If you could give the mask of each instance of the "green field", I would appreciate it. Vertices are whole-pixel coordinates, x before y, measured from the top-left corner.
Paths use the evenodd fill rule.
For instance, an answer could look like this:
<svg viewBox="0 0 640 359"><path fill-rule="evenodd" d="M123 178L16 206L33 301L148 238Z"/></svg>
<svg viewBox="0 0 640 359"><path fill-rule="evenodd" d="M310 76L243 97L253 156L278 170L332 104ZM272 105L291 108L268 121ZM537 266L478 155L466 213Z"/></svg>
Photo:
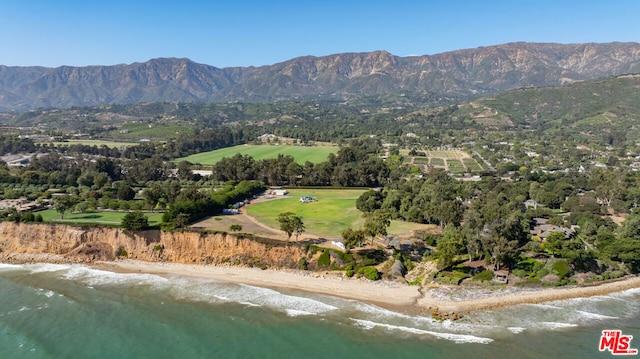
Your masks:
<svg viewBox="0 0 640 359"><path fill-rule="evenodd" d="M462 160L464 161L463 162L467 168L471 171L482 171L483 169L483 167L473 158L466 158Z"/></svg>
<svg viewBox="0 0 640 359"><path fill-rule="evenodd" d="M119 226L123 218L127 212L95 211L90 211L83 213L66 213L63 220L61 220L60 215L57 211L51 209L38 212L36 213L42 215L44 222L53 223L76 224L97 224L115 226ZM149 225L156 225L160 224L162 217L162 213L145 213L149 218Z"/></svg>
<svg viewBox="0 0 640 359"><path fill-rule="evenodd" d="M148 139L158 141L166 140L171 138L175 138L180 134L193 134L193 128L194 127L182 124L162 124L132 123L128 123L123 125L120 129L111 131L104 135L110 138L132 140Z"/></svg>
<svg viewBox="0 0 640 359"><path fill-rule="evenodd" d="M192 163L208 164L211 165L216 163L226 157L232 157L236 154L248 155L257 160L277 158L279 154L292 156L298 164L303 164L307 161L314 163L324 162L330 153L337 153L338 148L330 146L314 146L310 147L285 145L280 146L270 145L242 145L196 154L174 160L176 161L188 161Z"/></svg>
<svg viewBox="0 0 640 359"><path fill-rule="evenodd" d="M431 160L430 165L436 167L445 167L445 160L442 158L431 158Z"/></svg>
<svg viewBox="0 0 640 359"><path fill-rule="evenodd" d="M464 172L464 168L462 163L458 160L454 159L447 159L448 170L453 173L462 173Z"/></svg>
<svg viewBox="0 0 640 359"><path fill-rule="evenodd" d="M279 213L290 212L302 217L307 233L330 238L340 237L343 230L349 227L356 229L362 227L364 220L360 211L355 208L356 199L366 190L348 189L294 189L285 197L252 204L247 207L248 214L254 217L259 221L275 229L279 229L279 224L276 219ZM392 221L387 233L404 234L409 233L413 230L425 228L425 225L398 221ZM298 199L302 196L313 196L318 201L309 203L301 203Z"/></svg>

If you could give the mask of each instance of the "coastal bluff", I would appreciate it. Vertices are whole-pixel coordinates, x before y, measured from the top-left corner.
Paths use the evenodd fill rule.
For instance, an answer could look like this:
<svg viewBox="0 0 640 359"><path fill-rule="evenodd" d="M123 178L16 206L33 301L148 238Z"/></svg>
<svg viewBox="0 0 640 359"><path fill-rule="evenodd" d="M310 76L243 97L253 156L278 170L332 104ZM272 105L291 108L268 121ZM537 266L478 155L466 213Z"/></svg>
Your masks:
<svg viewBox="0 0 640 359"><path fill-rule="evenodd" d="M173 232L154 230L131 232L118 228L91 226L84 227L56 224L29 224L9 222L0 222L0 261L13 262L27 262L30 254L34 256L49 254L58 256L68 262L91 263L95 261L110 261L120 258L124 258L155 262L169 262L191 264L232 265L268 268L298 268L298 260L307 256L301 245L277 241L257 240L227 233Z"/></svg>

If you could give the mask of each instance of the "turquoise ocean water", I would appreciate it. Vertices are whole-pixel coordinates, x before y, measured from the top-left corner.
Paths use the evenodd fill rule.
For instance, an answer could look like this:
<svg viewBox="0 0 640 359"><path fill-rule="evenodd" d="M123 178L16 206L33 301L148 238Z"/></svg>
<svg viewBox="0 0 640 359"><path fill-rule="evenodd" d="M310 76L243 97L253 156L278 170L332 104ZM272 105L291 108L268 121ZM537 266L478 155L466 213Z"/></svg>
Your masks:
<svg viewBox="0 0 640 359"><path fill-rule="evenodd" d="M518 306L476 313L454 322L437 322L428 317L414 317L359 302L322 295L284 290L277 290L187 277L113 273L78 265L31 264L23 265L0 264L0 358L493 358L606 358L614 356L598 350L599 338L603 329L620 329L625 334L635 335L631 347L640 348L640 289L589 298Z"/></svg>

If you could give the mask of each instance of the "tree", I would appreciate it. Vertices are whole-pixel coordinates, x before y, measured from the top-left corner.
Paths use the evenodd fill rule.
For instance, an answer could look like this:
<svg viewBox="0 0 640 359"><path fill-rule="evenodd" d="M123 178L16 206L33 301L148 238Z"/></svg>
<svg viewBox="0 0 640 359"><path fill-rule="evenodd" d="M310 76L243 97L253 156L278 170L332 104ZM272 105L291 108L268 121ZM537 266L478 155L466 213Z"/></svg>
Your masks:
<svg viewBox="0 0 640 359"><path fill-rule="evenodd" d="M134 199L135 195L135 191L129 186L127 185L123 185L118 188L117 193L117 198L121 200L130 200Z"/></svg>
<svg viewBox="0 0 640 359"><path fill-rule="evenodd" d="M158 203L165 195L162 187L160 183L154 182L145 189L142 194L146 202L149 206L152 211Z"/></svg>
<svg viewBox="0 0 640 359"><path fill-rule="evenodd" d="M177 168L177 174L179 179L184 181L189 180L192 178L193 174L191 168L191 163L187 161L182 161L178 163Z"/></svg>
<svg viewBox="0 0 640 359"><path fill-rule="evenodd" d="M305 230L304 224L300 216L296 216L293 212L285 212L278 215L277 220L280 224L280 229L287 233L287 239L289 240L292 234L296 232L296 241L298 238L299 234L303 233Z"/></svg>
<svg viewBox="0 0 640 359"><path fill-rule="evenodd" d="M363 193L356 201L356 208L363 212L372 212L377 209L381 207L384 200L383 195L380 191L372 190Z"/></svg>
<svg viewBox="0 0 640 359"><path fill-rule="evenodd" d="M60 213L61 219L64 219L64 214L69 210L73 208L78 202L78 198L74 196L68 195L57 197L54 201L54 207L57 212Z"/></svg>
<svg viewBox="0 0 640 359"><path fill-rule="evenodd" d="M236 224L232 224L231 226L230 224L229 230L233 231L234 232L241 231L243 227L241 226L243 225Z"/></svg>
<svg viewBox="0 0 640 359"><path fill-rule="evenodd" d="M365 238L365 234L362 229L354 230L350 227L342 231L342 237L344 241L344 245L347 250L360 245L364 242Z"/></svg>
<svg viewBox="0 0 640 359"><path fill-rule="evenodd" d="M437 242L437 251L439 258L438 266L441 268L449 267L453 263L453 259L459 254L461 254L465 247L461 230L450 223L445 228L443 232L443 237Z"/></svg>
<svg viewBox="0 0 640 359"><path fill-rule="evenodd" d="M127 230L131 230L135 231L144 230L149 227L148 221L148 217L139 211L132 211L134 212L129 212L122 218L121 226Z"/></svg>
<svg viewBox="0 0 640 359"><path fill-rule="evenodd" d="M371 242L373 245L373 239L378 235L386 236L387 232L387 229L390 225L390 216L385 212L380 210L376 210L365 214L364 232L371 237Z"/></svg>

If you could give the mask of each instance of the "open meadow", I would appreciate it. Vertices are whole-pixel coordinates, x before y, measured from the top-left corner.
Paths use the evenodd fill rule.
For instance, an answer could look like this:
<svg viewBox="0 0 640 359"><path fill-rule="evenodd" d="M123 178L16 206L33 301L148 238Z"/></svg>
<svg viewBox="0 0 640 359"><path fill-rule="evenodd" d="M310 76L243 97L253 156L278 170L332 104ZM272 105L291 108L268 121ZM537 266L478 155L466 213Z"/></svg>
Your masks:
<svg viewBox="0 0 640 359"><path fill-rule="evenodd" d="M291 212L296 215L301 216L306 229L306 233L328 238L339 238L343 230L350 227L356 229L362 227L364 220L362 213L355 207L356 199L366 190L362 189L292 189L288 195L254 203L247 207L248 214L260 222L272 228L279 229L277 218L278 214L285 212ZM410 235L413 230L430 228L432 226L399 221L392 221L387 233L401 236ZM304 196L311 196L316 200L308 203L302 203L299 198Z"/></svg>
<svg viewBox="0 0 640 359"><path fill-rule="evenodd" d="M127 212L101 211L89 211L82 213L66 213L63 220L60 217L60 213L52 209L36 212L42 216L44 222L49 223L80 224L91 224L115 226L119 226ZM162 213L153 213L145 212L145 214L149 219L149 225L153 226L160 224L162 217Z"/></svg>
<svg viewBox="0 0 640 359"><path fill-rule="evenodd" d="M292 156L296 162L302 165L307 161L314 163L324 162L331 153L337 153L339 147L327 146L303 146L281 145L240 145L237 146L200 153L181 158L176 159L177 162L184 161L209 165L213 165L225 157L230 158L237 154L248 155L257 160L277 158L279 154Z"/></svg>

